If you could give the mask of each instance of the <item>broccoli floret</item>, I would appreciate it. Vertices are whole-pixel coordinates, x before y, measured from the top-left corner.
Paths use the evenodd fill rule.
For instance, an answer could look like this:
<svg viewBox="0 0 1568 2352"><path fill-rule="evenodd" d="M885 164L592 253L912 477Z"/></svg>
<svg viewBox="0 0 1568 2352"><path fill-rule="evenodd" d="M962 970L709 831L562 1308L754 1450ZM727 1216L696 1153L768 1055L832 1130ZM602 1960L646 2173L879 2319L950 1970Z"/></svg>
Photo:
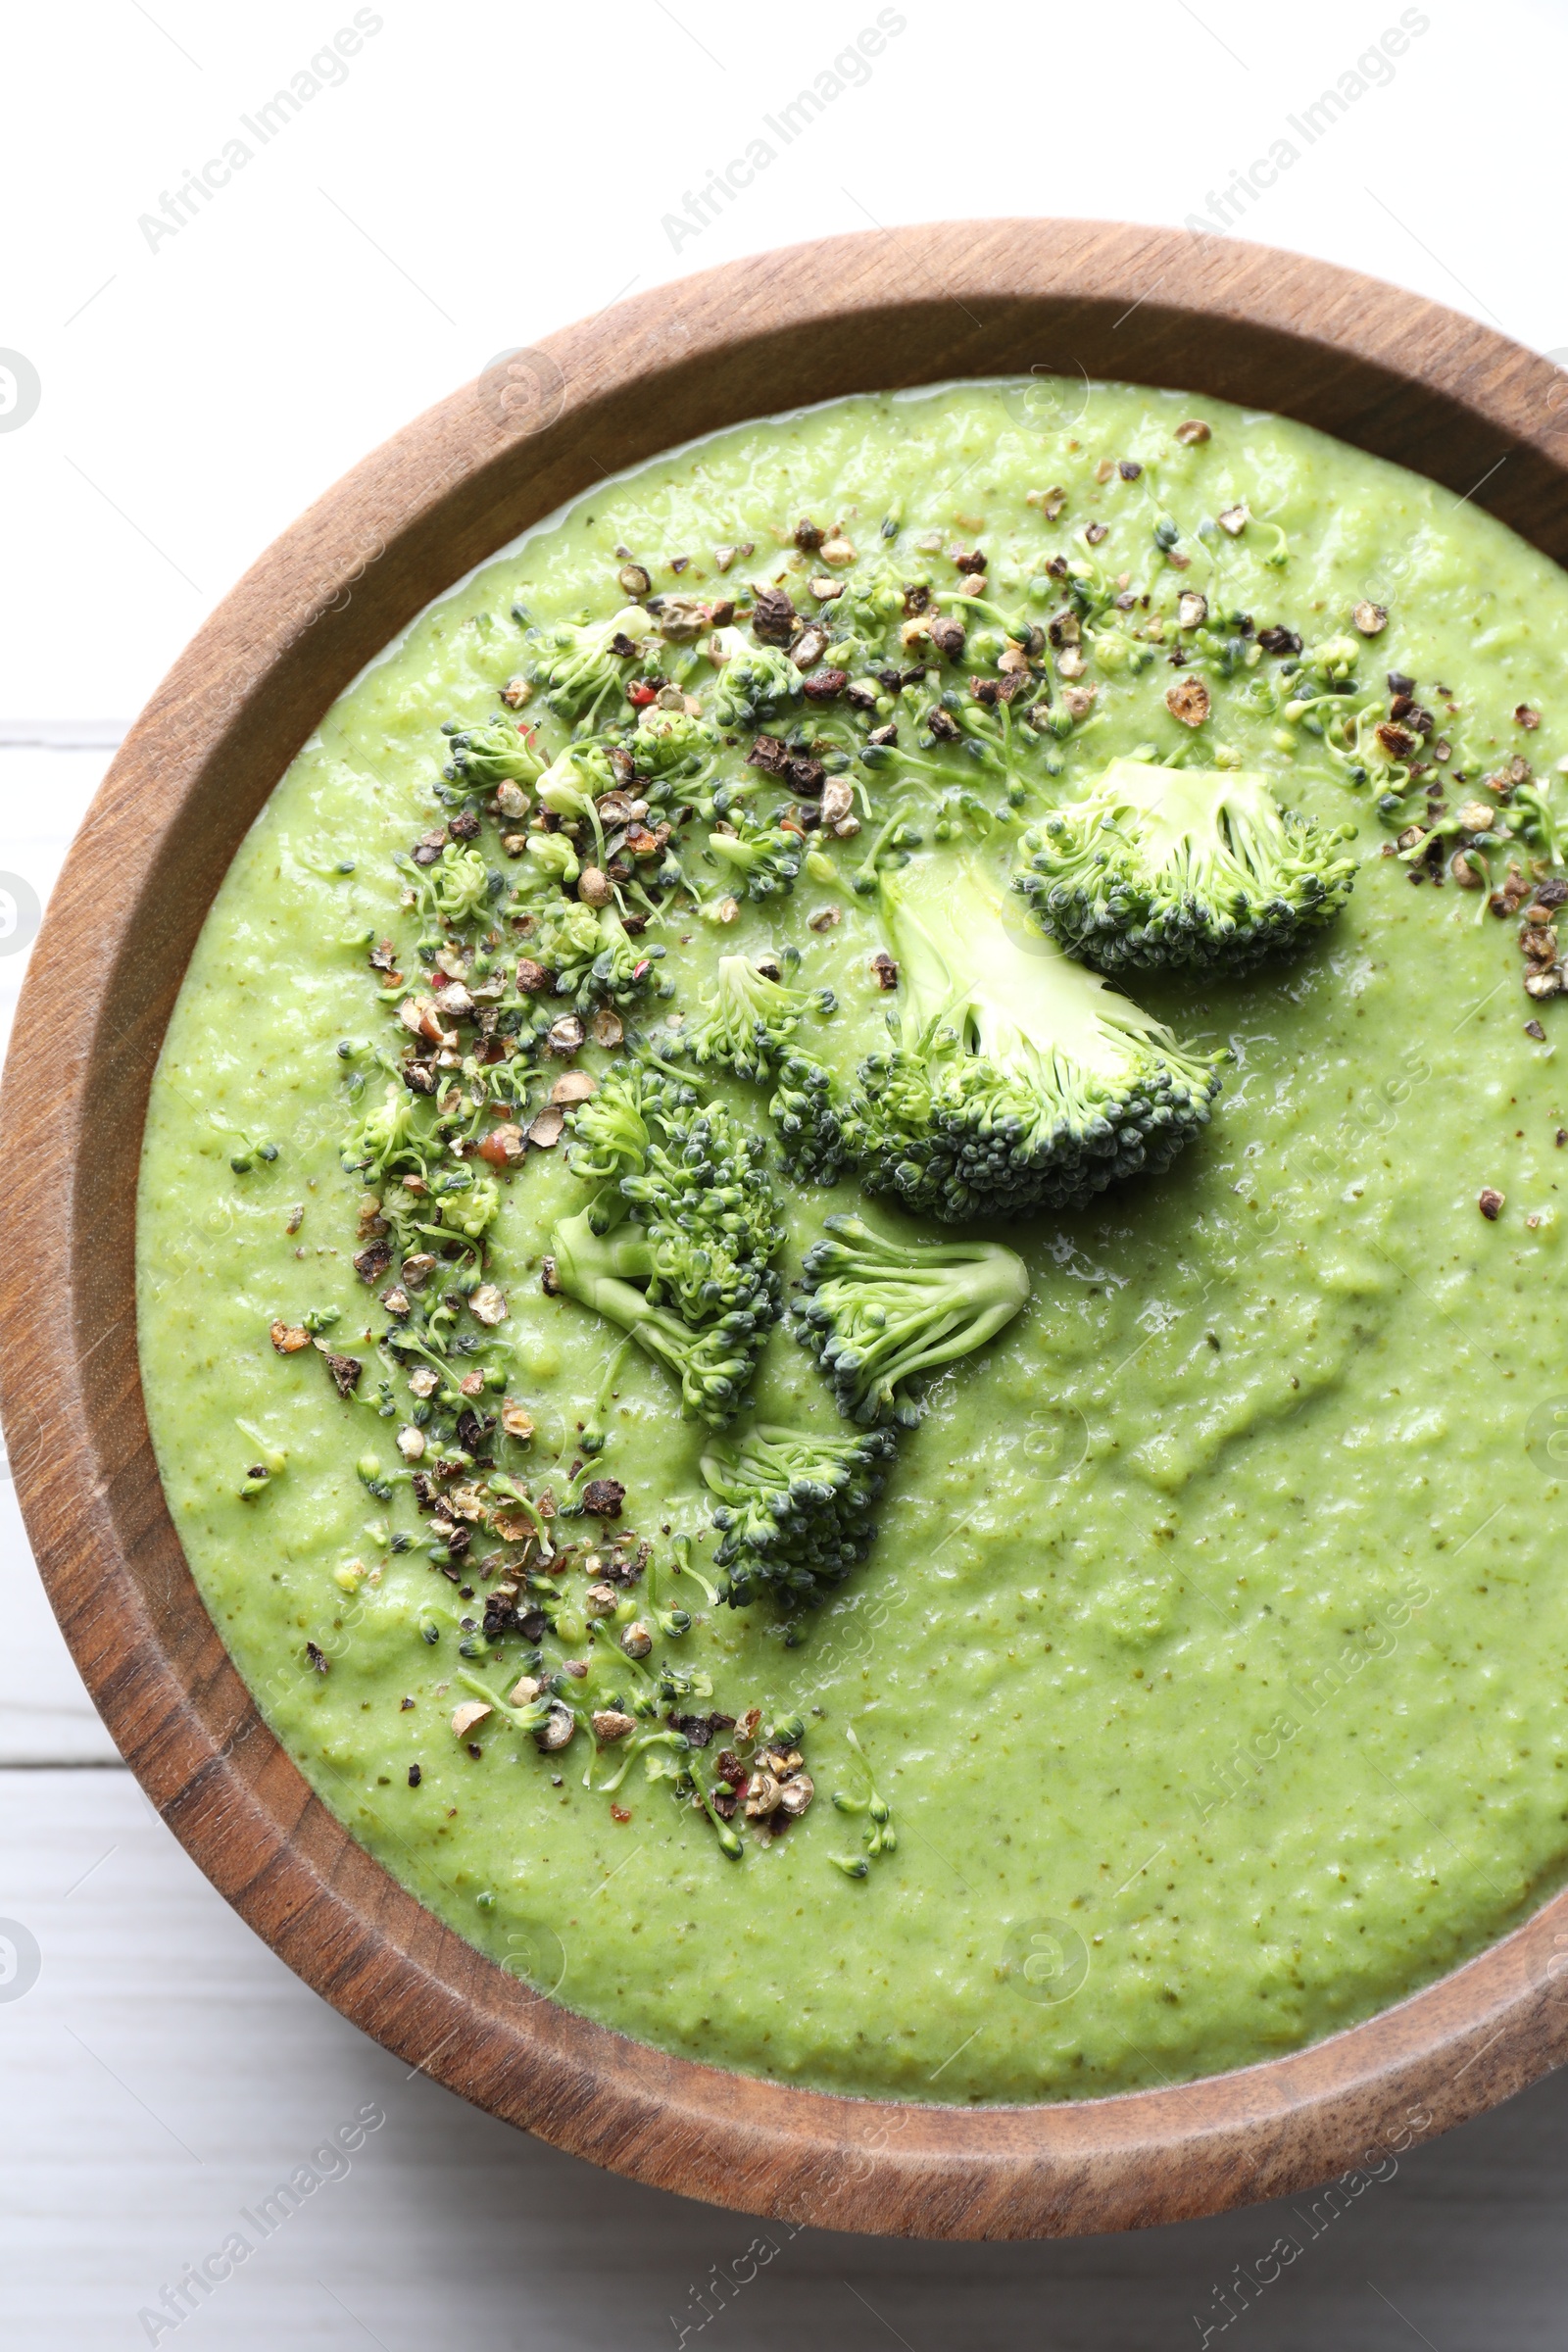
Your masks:
<svg viewBox="0 0 1568 2352"><path fill-rule="evenodd" d="M368 1111L344 1140L340 1161L346 1173L363 1173L369 1180L380 1180L390 1169L408 1166L423 1172L424 1162L413 1101L406 1089L394 1083L387 1086L382 1104Z"/></svg>
<svg viewBox="0 0 1568 2352"><path fill-rule="evenodd" d="M530 732L521 723L498 716L478 728L454 733L450 740L451 759L443 773L448 781L457 782L475 792L490 791L504 780L532 785L544 771L545 762L532 747Z"/></svg>
<svg viewBox="0 0 1568 2352"><path fill-rule="evenodd" d="M652 995L666 999L674 994L673 983L661 978L657 967L667 952L662 945L634 942L615 908L607 906L599 915L603 945L590 969L582 994L586 1002L611 1004L623 1009Z"/></svg>
<svg viewBox="0 0 1568 2352"><path fill-rule="evenodd" d="M858 570L846 580L843 597L831 604L819 617L833 639L828 655L844 665L847 660L875 664L884 659L884 648L897 623L910 611L906 602L906 587L925 585L882 563L870 572ZM896 647L895 660L905 649Z"/></svg>
<svg viewBox="0 0 1568 2352"><path fill-rule="evenodd" d="M499 1212L501 1196L494 1180L484 1176L473 1177L466 1184L460 1185L456 1174L444 1180L448 1188L442 1200L439 1214L442 1225L471 1242L478 1243Z"/></svg>
<svg viewBox="0 0 1568 2352"><path fill-rule="evenodd" d="M562 994L571 994L601 949L602 942L598 913L590 906L563 897L551 900L542 910L529 943L530 954L556 976Z"/></svg>
<svg viewBox="0 0 1568 2352"><path fill-rule="evenodd" d="M409 877L427 914L451 927L476 920L488 910L492 895L491 878L481 854L458 841L448 841L431 866L421 867L402 856L395 861Z"/></svg>
<svg viewBox="0 0 1568 2352"><path fill-rule="evenodd" d="M538 832L527 835L525 847L527 856L542 875L560 884L575 883L580 876L581 866L570 839L562 832Z"/></svg>
<svg viewBox="0 0 1568 2352"><path fill-rule="evenodd" d="M682 1111L695 1108L700 1099L692 1088L681 1084L672 1074L645 1059L628 1059L615 1066L593 1096L575 1108L571 1115L573 1138L566 1154L574 1176L598 1187L618 1185L623 1176L642 1174L655 1130L673 1123Z"/></svg>
<svg viewBox="0 0 1568 2352"><path fill-rule="evenodd" d="M896 1046L861 1064L859 1093L844 1123L868 1190L898 1194L911 1209L951 1221L1081 1204L1110 1182L1140 1171L1159 1172L1205 1121L1217 1085L1214 1060L1181 1046L1171 1032L1042 936L1006 927L1007 908L972 876L947 885L940 904L942 948L889 878L882 877L882 906L902 971Z"/></svg>
<svg viewBox="0 0 1568 2352"><path fill-rule="evenodd" d="M694 775L709 760L717 746L717 730L709 720L684 710L667 710L655 704L646 708L627 747L639 771L660 778Z"/></svg>
<svg viewBox="0 0 1568 2352"><path fill-rule="evenodd" d="M561 625L549 632L547 647L534 667L533 677L545 690L544 699L551 709L566 718L577 718L595 710L619 684L625 663L639 655L639 639L653 632L652 618L640 606L627 607L603 622Z"/></svg>
<svg viewBox="0 0 1568 2352"><path fill-rule="evenodd" d="M777 825L746 834L713 832L708 838L709 851L727 870L733 887L743 888L747 899L761 901L792 891L801 869L806 848L800 835Z"/></svg>
<svg viewBox="0 0 1568 2352"><path fill-rule="evenodd" d="M620 1220L602 1233L602 1219L612 1210L602 1200L583 1213L609 1252L602 1266L618 1280L645 1286L650 1304L668 1307L693 1329L721 1319L737 1342L755 1333L760 1341L770 1331L779 1311L781 1289L778 1277L765 1262L730 1250L723 1238L690 1233L667 1221L650 1225Z"/></svg>
<svg viewBox="0 0 1568 2352"><path fill-rule="evenodd" d="M779 715L786 707L802 699L803 676L785 650L751 643L738 628L727 627L715 632L708 645L710 659L721 666L712 701L713 715L720 728L754 728Z"/></svg>
<svg viewBox="0 0 1568 2352"><path fill-rule="evenodd" d="M672 1251L697 1255L707 1268L702 1282L718 1285L717 1299L727 1306L744 1295L767 1300L767 1322L775 1319L781 1303L780 1285L771 1265L784 1240L775 1188L766 1164L766 1149L761 1139L739 1133L722 1105L677 1106L665 1100L661 1103L640 1167L621 1175L617 1192L646 1229L663 1264L673 1266Z"/></svg>
<svg viewBox="0 0 1568 2352"><path fill-rule="evenodd" d="M908 1383L986 1345L1022 1308L1031 1292L1027 1267L1014 1252L996 1243L918 1244L911 1248L889 1239L854 1215L828 1218L827 1238L815 1244L805 1258L802 1300L791 1319L795 1335L818 1361L831 1384L841 1412L862 1425L892 1421L914 1427L921 1415L906 1392Z"/></svg>
<svg viewBox="0 0 1568 2352"><path fill-rule="evenodd" d="M617 1068L573 1115L572 1171L603 1188L581 1220L606 1249L590 1265L596 1277L645 1287L652 1338L635 1329L632 1336L681 1374L689 1409L717 1423L734 1415L743 1387L782 1307L782 1287L773 1263L784 1239L762 1141L738 1132L723 1107L699 1103L692 1090L648 1064L635 1061ZM694 1340L712 1328L721 1334L722 1346L700 1352L691 1380L668 1352L681 1344L671 1323ZM599 1309L632 1329L612 1303ZM584 1297L564 1274L563 1287ZM708 1386L720 1368L725 1381Z"/></svg>
<svg viewBox="0 0 1568 2352"><path fill-rule="evenodd" d="M598 765L580 747L567 747L539 778L537 789L540 805L559 818L588 822L594 836L596 864L602 866L605 860L603 825L597 809L597 793L601 789L592 770Z"/></svg>
<svg viewBox="0 0 1568 2352"><path fill-rule="evenodd" d="M621 1269L640 1272L646 1243L595 1233L586 1210L558 1223L550 1240L557 1286L564 1293L619 1328L680 1382L684 1414L722 1427L740 1407L757 1355L756 1335L746 1314L720 1315L697 1329L672 1310L656 1305Z"/></svg>
<svg viewBox="0 0 1568 2352"><path fill-rule="evenodd" d="M851 1135L845 1131L850 1099L837 1074L801 1051L788 1051L778 1065L776 1088L768 1105L786 1170L796 1182L834 1186L855 1163L856 1152Z"/></svg>
<svg viewBox="0 0 1568 2352"><path fill-rule="evenodd" d="M777 1069L788 1052L788 1043L809 1009L826 1016L836 1008L832 989L798 990L787 987L739 955L720 957L714 993L704 1000L698 1021L684 1034L683 1044L699 1064L715 1063L745 1080L761 1081Z"/></svg>
<svg viewBox="0 0 1568 2352"><path fill-rule="evenodd" d="M1355 872L1354 858L1335 853L1354 828L1324 827L1280 809L1261 775L1239 771L1163 767L1118 759L1084 801L1049 815L1023 838L1027 868L1014 881L1046 929L1074 955L1102 969L1200 967L1230 973L1243 971L1331 921L1348 898Z"/></svg>
<svg viewBox="0 0 1568 2352"><path fill-rule="evenodd" d="M674 993L670 984L660 985L658 966L666 952L661 945L645 947L631 938L612 905L599 910L564 898L547 906L531 946L539 960L555 973L554 995L567 999L582 1012L607 1003L624 1009L656 992L666 996Z"/></svg>
<svg viewBox="0 0 1568 2352"><path fill-rule="evenodd" d="M877 1531L870 1514L886 1481L884 1467L895 1449L892 1431L874 1428L852 1438L833 1439L759 1423L736 1440L710 1446L700 1461L703 1479L717 1500L711 1516L722 1540L713 1556L724 1575L719 1595L732 1606L744 1606L760 1592L814 1603L867 1555Z"/></svg>

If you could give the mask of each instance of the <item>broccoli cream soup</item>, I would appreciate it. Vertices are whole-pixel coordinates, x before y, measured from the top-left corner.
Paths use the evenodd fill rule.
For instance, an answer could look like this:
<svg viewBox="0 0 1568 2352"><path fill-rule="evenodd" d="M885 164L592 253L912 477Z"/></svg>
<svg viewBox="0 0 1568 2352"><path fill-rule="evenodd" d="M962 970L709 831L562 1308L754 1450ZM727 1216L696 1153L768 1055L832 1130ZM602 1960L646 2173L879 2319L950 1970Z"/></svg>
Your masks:
<svg viewBox="0 0 1568 2352"><path fill-rule="evenodd" d="M441 600L339 700L256 819L203 929L156 1076L139 1192L141 1367L168 1499L211 1615L275 1733L345 1827L430 1909L521 1979L664 2050L838 2091L989 2103L1104 2094L1252 2062L1363 2019L1477 1951L1562 1884L1568 1852L1568 1608L1557 1556L1568 1371L1559 1366L1568 1092L1557 1066L1567 590L1561 573L1470 503L1290 422L1159 391L995 383L849 401L715 437L600 488Z"/></svg>

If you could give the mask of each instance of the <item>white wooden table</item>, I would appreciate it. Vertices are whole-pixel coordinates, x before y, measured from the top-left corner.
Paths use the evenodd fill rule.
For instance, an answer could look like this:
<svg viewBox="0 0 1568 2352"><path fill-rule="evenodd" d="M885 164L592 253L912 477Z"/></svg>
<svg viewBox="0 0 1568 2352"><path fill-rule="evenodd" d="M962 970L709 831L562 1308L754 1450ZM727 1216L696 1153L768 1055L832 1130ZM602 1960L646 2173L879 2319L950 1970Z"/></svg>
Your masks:
<svg viewBox="0 0 1568 2352"><path fill-rule="evenodd" d="M1287 2215L1264 2208L1146 2234L1051 2245L912 2246L751 2222L607 2177L503 2127L386 2056L298 1983L207 1886L118 1761L43 1602L8 1480L0 1483L0 2111L5 2124L0 2218L0 2341L8 2352L108 2352L152 2341L232 2352L378 2345L386 2352L591 2352L698 2344L730 2352L792 2352L811 2341L852 2352L1017 2343L1034 2352L1091 2352L1229 2340L1256 2352L1561 2351L1568 2281L1568 2074L1408 2158L1317 2234L1298 2224L1306 2251L1228 2324L1215 2291L1267 2255ZM0 859L46 892L105 760L101 751L0 749ZM0 1020L8 1021L24 955L0 953ZM319 2150L368 2111L375 2123L352 2154ZM183 2290L179 2281L205 2264L218 2282Z"/></svg>

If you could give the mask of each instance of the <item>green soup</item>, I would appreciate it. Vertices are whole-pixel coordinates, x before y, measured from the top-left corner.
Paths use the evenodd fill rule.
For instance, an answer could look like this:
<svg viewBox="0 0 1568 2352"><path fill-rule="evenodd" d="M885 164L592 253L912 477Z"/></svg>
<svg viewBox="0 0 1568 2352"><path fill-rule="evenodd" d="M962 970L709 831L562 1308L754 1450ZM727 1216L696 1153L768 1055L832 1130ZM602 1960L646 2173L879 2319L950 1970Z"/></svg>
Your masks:
<svg viewBox="0 0 1568 2352"><path fill-rule="evenodd" d="M139 1199L140 1363L169 1505L215 1624L280 1740L350 1833L464 1937L575 2009L669 2051L825 2089L967 2103L1095 2096L1247 2064L1354 2023L1477 1952L1560 1885L1568 1852L1568 1605L1558 1580L1563 1087L1549 979L1531 1001L1513 902L1545 875L1550 821L1513 822L1524 761L1547 811L1564 735L1551 700L1568 643L1563 575L1471 504L1291 422L1155 391L992 384L849 401L725 433L604 486L440 601L336 703L249 831L201 935L153 1087ZM643 933L673 992L626 1022L671 1039L723 955L800 955L799 982L837 993L819 1049L847 1071L887 1037L877 901L854 881L896 810L906 830L880 850L939 893L960 866L1004 883L1023 830L1126 757L1262 770L1287 807L1356 831L1350 904L1304 948L1239 980L1123 975L1119 985L1204 1051L1229 1050L1211 1122L1166 1171L1004 1228L1032 1278L1030 1303L992 1345L935 1380L890 1472L871 1555L814 1608L724 1607L677 1571L676 1539L713 1582L705 1443L665 1371L543 1279L552 1225L585 1199L548 1121L500 1188L482 1267L508 1311L449 1364L496 1374L477 1403L526 1409L532 1440L496 1429L490 1457L556 1517L562 1599L547 1664L607 1648L580 1595L608 1558L646 1616L629 1530L692 1627L654 1647L709 1683L693 1708L798 1722L816 1800L779 1836L734 1821L730 1858L666 1740L604 1793L623 1751L579 1735L554 1754L499 1712L453 1731L471 1678L504 1695L534 1651L484 1630L489 1534L436 1564L398 1443L416 1395L384 1348L386 1266L356 1273L366 1181L340 1155L407 1042L377 940L419 976L409 849L442 824L443 724L490 721L543 627L625 607L624 564L646 566L649 595L718 602L780 586L834 638L836 600L808 583L905 582L872 708L801 702L787 723L837 745L859 834L808 831L796 886L715 922L667 886ZM978 553L993 606L1046 629L1079 582L1080 637L1037 652L1054 716L1017 752L1013 787L966 751L1000 716L906 619L950 600ZM844 1433L818 1367L780 1327L755 1384L762 1420ZM541 881L504 822L478 836L508 957L527 945L513 915ZM789 1284L825 1215L862 1204L853 1178L826 1192L779 1178ZM566 1068L603 1075L627 1050L592 1041L573 1058L518 1047L539 1107ZM656 674L705 705L714 686L699 634L674 629ZM570 1517L599 1410L608 1443L587 1468L625 1487L618 1523ZM1419 815L1496 810L1465 879ZM698 817L675 840L711 916L723 884ZM724 1078L713 1092L765 1137L767 1089ZM365 1366L341 1398L318 1348L274 1346L273 1323ZM571 732L535 695L516 713L554 754ZM1398 776L1374 736L1411 685ZM1166 695L1201 675L1211 708L1195 729ZM876 1206L883 1231L952 1236ZM870 765L858 748L889 723L900 741ZM722 772L756 781L739 729ZM1178 599L1198 592L1208 618L1183 631Z"/></svg>

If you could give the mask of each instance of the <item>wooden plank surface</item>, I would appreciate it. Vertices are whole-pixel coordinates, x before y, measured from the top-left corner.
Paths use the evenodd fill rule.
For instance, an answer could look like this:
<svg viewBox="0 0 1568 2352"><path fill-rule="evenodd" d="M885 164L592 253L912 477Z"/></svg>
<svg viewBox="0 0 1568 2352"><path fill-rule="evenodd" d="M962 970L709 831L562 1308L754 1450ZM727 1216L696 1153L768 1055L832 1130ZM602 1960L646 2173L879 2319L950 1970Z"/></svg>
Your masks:
<svg viewBox="0 0 1568 2352"><path fill-rule="evenodd" d="M1559 2352L1568 2270L1568 2075L1549 2078L1498 2111L1414 2152L1312 2236L1309 2199L1133 2235L1033 2245L904 2244L757 2223L604 2175L480 2113L380 2051L298 1982L205 1883L123 1770L0 1770L0 1915L24 1923L40 1946L38 1977L22 1998L0 1999L0 2337L9 2352L116 2352L150 2340L136 2315L239 2230L255 2250L164 2342L223 2352L639 2352L685 2344L731 2352L889 2352L1018 2344L1031 2352L1117 2352L1200 2343L1195 2313L1248 2352ZM1305 2249L1224 2333L1214 2292L1239 2263L1251 2271L1286 2229ZM264 2236L256 2222L262 2201L311 2160L325 2178ZM386 2118L346 2161L318 2151L368 2106Z"/></svg>

